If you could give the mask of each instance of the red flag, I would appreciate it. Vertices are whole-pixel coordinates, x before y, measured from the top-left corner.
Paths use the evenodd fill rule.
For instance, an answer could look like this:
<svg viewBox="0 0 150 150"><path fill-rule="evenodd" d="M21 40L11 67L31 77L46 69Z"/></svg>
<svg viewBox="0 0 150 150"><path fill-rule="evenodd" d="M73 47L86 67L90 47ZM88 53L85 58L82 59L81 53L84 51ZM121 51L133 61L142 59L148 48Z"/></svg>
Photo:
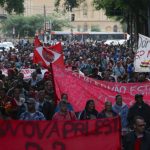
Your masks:
<svg viewBox="0 0 150 150"><path fill-rule="evenodd" d="M57 65L57 66L64 67L64 61L62 51L61 43L59 43L53 46L50 46L46 48L47 47L36 47L34 51L34 55L33 60L34 63L39 64L39 63L45 68L46 68L51 64L49 63L53 63Z"/></svg>
<svg viewBox="0 0 150 150"><path fill-rule="evenodd" d="M46 47L49 49L61 54L63 53L63 48L62 50L61 42L58 43L52 46Z"/></svg>
<svg viewBox="0 0 150 150"><path fill-rule="evenodd" d="M38 47L42 45L42 44L38 38L38 36L35 36L34 41L34 47Z"/></svg>
<svg viewBox="0 0 150 150"><path fill-rule="evenodd" d="M60 57L56 60L51 63L54 63L56 65L64 68L65 67L64 63L63 50L61 44L61 42L58 43L58 44L51 46L47 47L48 49L56 53L60 54Z"/></svg>

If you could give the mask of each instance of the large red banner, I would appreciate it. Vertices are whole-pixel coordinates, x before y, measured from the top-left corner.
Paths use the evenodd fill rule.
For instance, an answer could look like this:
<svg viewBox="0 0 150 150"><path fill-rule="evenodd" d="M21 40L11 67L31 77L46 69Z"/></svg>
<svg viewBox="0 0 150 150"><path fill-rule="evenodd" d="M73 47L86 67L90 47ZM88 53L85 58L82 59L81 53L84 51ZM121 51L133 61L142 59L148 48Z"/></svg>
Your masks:
<svg viewBox="0 0 150 150"><path fill-rule="evenodd" d="M0 149L5 150L61 150L92 150L90 149L97 150L121 150L120 133L120 119L118 118L110 119L91 120L85 121L61 121L57 122L53 121L10 121L0 121Z"/></svg>
<svg viewBox="0 0 150 150"><path fill-rule="evenodd" d="M139 94L140 93L144 95L144 100L148 103L150 104L150 83L133 83L135 84L116 83L101 81L95 80L76 73L71 72L57 67L58 66L53 65L53 70L55 86L57 97L60 98L61 93L67 93L69 98L68 97L69 101L73 106L75 111L80 111L84 109L87 100L91 98L95 100L97 110L101 111L104 107L104 102L108 100L112 102L113 104L115 101L115 97L117 94L121 94L125 103L129 106L133 105L134 101L135 103L134 96L135 94Z"/></svg>

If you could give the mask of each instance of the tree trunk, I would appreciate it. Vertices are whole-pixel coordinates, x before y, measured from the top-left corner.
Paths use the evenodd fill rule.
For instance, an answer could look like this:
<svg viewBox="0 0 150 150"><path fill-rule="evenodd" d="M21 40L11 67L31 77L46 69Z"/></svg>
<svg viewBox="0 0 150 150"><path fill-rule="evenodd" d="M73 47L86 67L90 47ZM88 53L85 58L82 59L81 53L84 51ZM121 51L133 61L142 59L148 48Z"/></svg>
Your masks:
<svg viewBox="0 0 150 150"><path fill-rule="evenodd" d="M138 43L138 35L140 32L140 27L139 14L137 11L135 14L135 42Z"/></svg>

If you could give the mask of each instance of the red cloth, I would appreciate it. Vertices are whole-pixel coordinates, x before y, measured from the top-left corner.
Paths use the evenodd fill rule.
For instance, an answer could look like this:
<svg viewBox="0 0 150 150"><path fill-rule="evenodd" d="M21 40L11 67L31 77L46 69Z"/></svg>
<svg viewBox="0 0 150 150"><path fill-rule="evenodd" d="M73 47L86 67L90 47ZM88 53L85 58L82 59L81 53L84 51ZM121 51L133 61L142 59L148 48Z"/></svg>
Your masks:
<svg viewBox="0 0 150 150"><path fill-rule="evenodd" d="M38 38L38 36L36 36L34 40L34 47L38 47L42 45L42 44Z"/></svg>
<svg viewBox="0 0 150 150"><path fill-rule="evenodd" d="M142 139L143 138L137 138L135 142L134 149L135 150L140 150Z"/></svg>
<svg viewBox="0 0 150 150"><path fill-rule="evenodd" d="M63 121L27 121L1 120L0 121L1 132L0 147L1 150L38 150L121 150L120 131L120 118L111 118L109 119L103 119L99 120L97 119L93 120L89 120Z"/></svg>
<svg viewBox="0 0 150 150"><path fill-rule="evenodd" d="M124 101L129 107L135 103L134 99L134 95L140 93L141 90L144 94L144 98L143 96L145 102L150 105L150 95L146 88L150 86L150 82L149 84L137 83L120 83L110 82L92 79L84 76L81 74L77 74L77 73L62 69L63 68L57 67L54 63L52 66L54 80L56 93L58 99L61 99L61 94L67 92L69 102L73 105L74 111L79 112L83 110L88 99L92 98L94 99L96 104L96 108L98 111L102 111L104 107L104 103L108 98L113 104L115 101L114 97L118 94L118 91L122 96L124 100Z"/></svg>
<svg viewBox="0 0 150 150"><path fill-rule="evenodd" d="M53 117L53 120L63 120L61 121L70 120L77 120L76 116L74 112L69 112L69 111L65 114L60 113L62 112L56 112Z"/></svg>
<svg viewBox="0 0 150 150"><path fill-rule="evenodd" d="M63 49L62 48L60 44L57 44L53 46L46 48L48 47L38 47L34 49L33 63L37 64L41 64L44 68L49 68L47 67L51 64L49 63L53 63L63 68L64 68L64 63L63 56L62 52L60 53L57 52Z"/></svg>

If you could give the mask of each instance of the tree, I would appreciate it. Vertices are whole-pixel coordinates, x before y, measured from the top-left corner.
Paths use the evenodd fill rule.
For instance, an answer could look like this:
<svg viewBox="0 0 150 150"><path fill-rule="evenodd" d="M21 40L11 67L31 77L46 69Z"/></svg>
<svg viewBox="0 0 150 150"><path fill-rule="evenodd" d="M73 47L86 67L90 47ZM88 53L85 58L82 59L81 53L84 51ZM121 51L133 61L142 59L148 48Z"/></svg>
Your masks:
<svg viewBox="0 0 150 150"><path fill-rule="evenodd" d="M106 13L106 15L110 17L114 17L122 23L126 23L127 25L127 31L132 37L133 32L136 36L137 38L138 33L145 34L143 35L148 35L148 20L147 22L148 14L148 6L150 5L150 1L148 0L111 0L93 0L93 3L95 7L97 10L102 9L104 9Z"/></svg>
<svg viewBox="0 0 150 150"><path fill-rule="evenodd" d="M81 3L86 0L64 0L63 3L64 7L64 9L68 10L66 11L71 11L72 9L73 8L78 7L80 4ZM61 0L56 0L55 2L55 6L58 10L58 6L59 7L61 2L63 2Z"/></svg>
<svg viewBox="0 0 150 150"><path fill-rule="evenodd" d="M40 30L44 28L44 16L40 15L35 16L27 17L20 15L15 16L9 15L7 19L1 22L2 24L2 25L1 29L3 33L7 36L12 37L10 36L15 36L15 37L19 35L19 37L24 37L28 35L29 37L33 37L35 34L36 30ZM61 19L55 16L58 16L58 14L52 14L51 16L47 16L46 20L51 20L52 24L52 29L55 30L61 31L63 27L70 27L69 21L65 19ZM13 30L15 27L15 35L13 35Z"/></svg>
<svg viewBox="0 0 150 150"><path fill-rule="evenodd" d="M13 11L14 12L18 14L20 14L24 12L24 0L0 0L0 6L3 7L10 15Z"/></svg>

